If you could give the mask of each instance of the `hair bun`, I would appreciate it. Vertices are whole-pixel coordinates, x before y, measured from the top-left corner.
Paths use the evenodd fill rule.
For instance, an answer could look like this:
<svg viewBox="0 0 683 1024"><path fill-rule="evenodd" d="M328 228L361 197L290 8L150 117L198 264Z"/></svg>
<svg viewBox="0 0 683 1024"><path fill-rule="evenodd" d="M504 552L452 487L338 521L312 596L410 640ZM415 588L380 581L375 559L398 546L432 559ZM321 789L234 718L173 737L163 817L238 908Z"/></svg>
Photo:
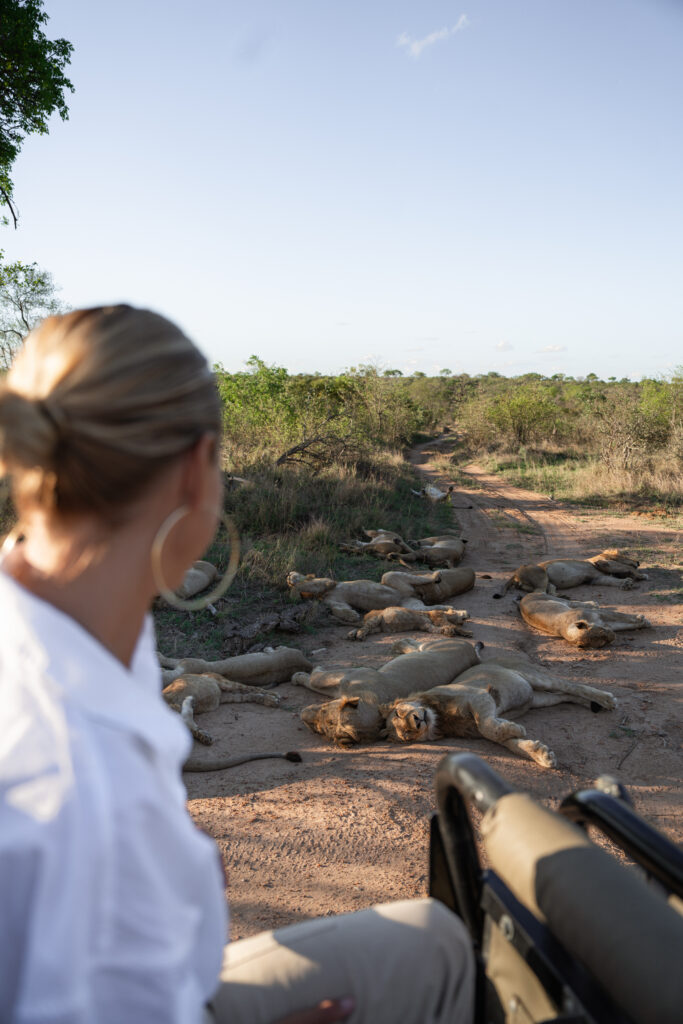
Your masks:
<svg viewBox="0 0 683 1024"><path fill-rule="evenodd" d="M54 432L56 441L62 440L66 430L67 418L64 412L61 408L48 398L36 400L39 411L47 420Z"/></svg>
<svg viewBox="0 0 683 1024"><path fill-rule="evenodd" d="M11 472L13 468L32 469L38 468L46 470L52 468L57 445L63 430L63 418L57 413L53 404L41 399L32 399L5 387L0 390L0 462L5 472Z"/></svg>
<svg viewBox="0 0 683 1024"><path fill-rule="evenodd" d="M220 397L204 357L180 329L158 313L123 306L79 310L46 319L27 337L0 389L0 460L12 477L13 499L21 515L30 505L71 515L97 515L110 524L120 523L121 512L148 489L153 478L192 447L204 433L220 434L222 422Z"/></svg>

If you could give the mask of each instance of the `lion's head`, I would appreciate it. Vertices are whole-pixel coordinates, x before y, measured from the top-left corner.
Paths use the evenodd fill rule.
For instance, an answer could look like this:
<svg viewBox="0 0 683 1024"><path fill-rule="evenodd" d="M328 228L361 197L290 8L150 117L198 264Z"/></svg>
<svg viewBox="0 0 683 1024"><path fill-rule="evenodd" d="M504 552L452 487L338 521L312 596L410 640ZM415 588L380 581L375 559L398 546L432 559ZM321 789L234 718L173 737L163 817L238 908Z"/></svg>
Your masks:
<svg viewBox="0 0 683 1024"><path fill-rule="evenodd" d="M385 733L388 740L395 742L424 742L437 738L436 732L437 716L433 709L427 706L419 699L395 701L390 707L386 716Z"/></svg>
<svg viewBox="0 0 683 1024"><path fill-rule="evenodd" d="M302 710L301 717L305 724L313 731L325 736L339 746L346 747L359 744L375 742L381 736L384 726L384 718L376 702L355 696L344 696L323 704L308 706Z"/></svg>
<svg viewBox="0 0 683 1024"><path fill-rule="evenodd" d="M495 593L492 595L494 599L500 599L507 593L510 588L516 588L526 592L541 591L547 591L549 583L548 576L546 570L539 565L533 564L526 564L519 567L515 572L505 583L501 593Z"/></svg>
<svg viewBox="0 0 683 1024"><path fill-rule="evenodd" d="M329 578L316 577L312 574L305 575L293 570L288 573L286 579L287 585L296 592L303 598L322 597L334 588L337 584L333 579Z"/></svg>
<svg viewBox="0 0 683 1024"><path fill-rule="evenodd" d="M638 568L641 563L620 549L616 548L611 549L606 549L596 558L604 559L610 561L615 561L624 564L633 568Z"/></svg>
<svg viewBox="0 0 683 1024"><path fill-rule="evenodd" d="M590 623L585 619L578 619L568 626L566 639L580 648L593 649L601 648L611 643L615 640L616 635L610 628Z"/></svg>

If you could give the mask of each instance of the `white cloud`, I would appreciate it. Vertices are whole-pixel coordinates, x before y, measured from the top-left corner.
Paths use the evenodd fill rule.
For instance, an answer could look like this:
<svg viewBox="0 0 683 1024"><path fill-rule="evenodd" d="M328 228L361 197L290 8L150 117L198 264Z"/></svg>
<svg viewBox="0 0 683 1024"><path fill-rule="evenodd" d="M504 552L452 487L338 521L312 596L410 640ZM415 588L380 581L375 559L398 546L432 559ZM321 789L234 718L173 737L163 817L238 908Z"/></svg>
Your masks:
<svg viewBox="0 0 683 1024"><path fill-rule="evenodd" d="M514 347L509 341L501 341L495 346L496 350L501 352L508 351L512 351Z"/></svg>
<svg viewBox="0 0 683 1024"><path fill-rule="evenodd" d="M537 350L540 353L558 353L567 351L567 347L563 345L548 345L541 349Z"/></svg>
<svg viewBox="0 0 683 1024"><path fill-rule="evenodd" d="M440 41L446 40L462 30L468 27L470 23L466 14L462 14L455 25L450 28L446 27L435 31L421 39L414 39L404 32L397 38L397 47L405 47L409 55L415 59L419 58L424 49Z"/></svg>

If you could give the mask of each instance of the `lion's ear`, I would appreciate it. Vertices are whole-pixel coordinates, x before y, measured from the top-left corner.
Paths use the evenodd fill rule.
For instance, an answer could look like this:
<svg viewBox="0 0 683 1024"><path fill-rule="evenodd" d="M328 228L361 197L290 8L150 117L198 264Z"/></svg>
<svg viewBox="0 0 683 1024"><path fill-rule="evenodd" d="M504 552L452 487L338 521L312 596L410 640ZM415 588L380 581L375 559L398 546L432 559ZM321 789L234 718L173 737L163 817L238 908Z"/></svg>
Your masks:
<svg viewBox="0 0 683 1024"><path fill-rule="evenodd" d="M360 699L359 696L347 696L342 698L341 703L341 707L349 706L352 707L358 707Z"/></svg>

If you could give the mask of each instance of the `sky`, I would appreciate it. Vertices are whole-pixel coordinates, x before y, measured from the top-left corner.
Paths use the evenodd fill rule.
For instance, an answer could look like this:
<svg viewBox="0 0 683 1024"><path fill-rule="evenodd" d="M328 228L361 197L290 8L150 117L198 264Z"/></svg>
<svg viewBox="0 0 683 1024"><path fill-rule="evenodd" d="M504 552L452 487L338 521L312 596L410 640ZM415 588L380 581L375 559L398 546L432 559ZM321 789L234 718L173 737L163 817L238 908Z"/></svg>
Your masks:
<svg viewBox="0 0 683 1024"><path fill-rule="evenodd" d="M404 372L527 373L640 377L665 375L683 362L683 0L294 0L116 0L45 0L47 35L72 41L70 120L52 119L49 135L28 138L13 172L20 228L0 228L5 259L39 263L61 287L60 298L73 308L121 301L154 308L179 323L213 361L239 371L252 354L294 372L336 373L364 363Z"/></svg>

